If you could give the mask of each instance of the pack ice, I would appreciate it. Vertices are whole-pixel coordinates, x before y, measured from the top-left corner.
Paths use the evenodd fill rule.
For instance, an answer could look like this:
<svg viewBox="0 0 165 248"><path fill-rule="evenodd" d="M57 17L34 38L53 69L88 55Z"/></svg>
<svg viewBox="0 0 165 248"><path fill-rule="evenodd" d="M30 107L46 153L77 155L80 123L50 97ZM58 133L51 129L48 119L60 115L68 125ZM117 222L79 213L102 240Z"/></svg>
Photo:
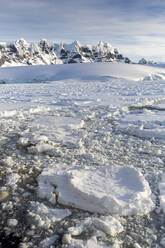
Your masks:
<svg viewBox="0 0 165 248"><path fill-rule="evenodd" d="M46 198L47 192L50 194L55 192L57 195L58 203L69 206L92 212L113 214L126 215L145 214L152 210L154 206L151 196L151 191L148 183L140 172L135 168L128 166L119 166L103 166L99 168L82 168L76 167L64 170L54 169L56 168L45 169L39 177L39 181L38 192L39 196ZM57 188L55 190L53 186Z"/></svg>

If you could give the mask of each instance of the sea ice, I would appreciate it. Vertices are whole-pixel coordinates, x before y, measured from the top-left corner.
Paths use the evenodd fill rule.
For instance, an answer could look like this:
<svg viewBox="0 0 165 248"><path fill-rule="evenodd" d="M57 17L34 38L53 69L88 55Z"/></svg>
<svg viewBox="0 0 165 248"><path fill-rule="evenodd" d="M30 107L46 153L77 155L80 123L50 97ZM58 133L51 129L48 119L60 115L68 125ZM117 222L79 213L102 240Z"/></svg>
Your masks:
<svg viewBox="0 0 165 248"><path fill-rule="evenodd" d="M164 108L162 108L158 106L150 105L146 105L142 106L135 106L136 109L137 107L137 110L131 111L124 116L124 118L120 119L118 122L117 128L123 132L128 134L133 135L144 138L155 138L164 139L165 137L165 123ZM138 107L139 107L139 111L138 108Z"/></svg>
<svg viewBox="0 0 165 248"><path fill-rule="evenodd" d="M40 185L46 184L51 186L56 185L56 193L58 196L58 202L64 205L70 206L92 212L126 215L143 214L147 213L153 209L154 204L151 198L151 191L148 183L143 176L139 171L132 167L126 166L114 166L110 166L85 169L77 167L71 169L61 170L61 171L54 168L49 169L45 169L38 178L40 194L41 194L42 188L40 188ZM50 186L49 191L52 190Z"/></svg>
<svg viewBox="0 0 165 248"><path fill-rule="evenodd" d="M155 208L148 183L139 171L129 166L109 166L109 164L130 164L134 167L143 167L146 177L149 181L154 193L157 188L155 180L159 168L153 164L158 164L161 170L163 168L164 146L163 140L156 142L152 140L146 142L146 138L165 138L165 105L163 105L165 92L164 81L148 81L142 82L138 80L150 74L164 73L157 68L130 65L98 63L84 66L78 65L79 71L77 71L75 65L67 65L58 69L62 79L68 67L69 77L59 82L32 84L6 84L1 87L0 101L1 147L2 159L1 157L2 179L5 187L0 188L0 199L3 211L12 213L16 209L19 214L28 207L19 204L23 196L25 201L35 197L32 190L26 192L27 188L34 190L37 173L32 173L34 167L44 170L38 178L37 193L41 202L34 202L30 204L29 212L30 222L36 229L31 237L33 247L38 239L38 233L43 233L43 239L48 236L47 229L52 225L55 232L62 226L63 222L55 223L69 214L69 210L57 209L49 204L45 205L45 199L52 203L61 203L88 211L104 214L117 214L121 215L134 214L144 214ZM111 216L100 216L96 214L86 225L80 218L80 226L73 226L74 215L69 218L71 227L67 227L71 235L71 243L72 247L104 247L97 239L118 234L123 228L119 222L114 221ZM42 72L44 68L44 77L53 80L57 78L50 75L52 73L56 76L55 66L45 67L38 67L19 68L3 69L0 76L10 82L31 82L36 78L39 82L43 77ZM143 239L148 239L148 230L152 232L152 227L156 223L147 216L147 222L140 221L133 223L136 218L124 218L130 227L134 226L135 233L130 233L131 241L140 243L139 234ZM74 239L74 235L80 235L87 225L89 229L95 228L94 237L87 240ZM160 204L165 213L165 176L162 176L162 180L159 185L160 193ZM22 180L16 199L11 189L17 185ZM24 176L32 174L34 181L27 181ZM43 242L43 246L53 241L50 237ZM157 219L161 222L161 216L157 207ZM83 157L81 153L81 143L84 149ZM1 219L7 223L4 214ZM52 156L42 156L51 152ZM130 135L143 137L138 139ZM80 165L74 168L69 165ZM27 155L27 151L35 155ZM138 81L129 81L125 78ZM82 75L86 80L81 80ZM18 227L24 223L18 223ZM151 225L147 226L148 220ZM91 75L95 75L93 80Z"/></svg>

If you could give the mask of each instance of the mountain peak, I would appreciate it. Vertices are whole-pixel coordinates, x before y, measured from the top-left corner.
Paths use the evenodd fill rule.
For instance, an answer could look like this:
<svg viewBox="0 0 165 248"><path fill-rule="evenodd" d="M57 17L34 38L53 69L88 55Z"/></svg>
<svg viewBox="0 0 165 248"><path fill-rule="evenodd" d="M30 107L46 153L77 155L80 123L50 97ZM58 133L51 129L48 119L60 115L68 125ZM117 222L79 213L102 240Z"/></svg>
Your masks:
<svg viewBox="0 0 165 248"><path fill-rule="evenodd" d="M76 46L81 47L81 43L78 41L76 40L72 43Z"/></svg>

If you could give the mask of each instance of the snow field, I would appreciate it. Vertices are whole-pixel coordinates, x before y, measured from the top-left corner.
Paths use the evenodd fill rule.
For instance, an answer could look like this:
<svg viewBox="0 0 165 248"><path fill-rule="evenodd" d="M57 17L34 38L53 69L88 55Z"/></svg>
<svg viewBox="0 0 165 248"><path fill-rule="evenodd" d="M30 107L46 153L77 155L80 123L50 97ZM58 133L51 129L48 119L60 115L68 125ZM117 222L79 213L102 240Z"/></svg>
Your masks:
<svg viewBox="0 0 165 248"><path fill-rule="evenodd" d="M165 79L165 73L164 68L156 66L139 65L135 64L111 63L107 63L92 63L74 64L54 65L26 66L14 67L10 67L0 68L0 82L5 83L27 83L48 82L66 80L73 80L73 79L89 81L99 81L116 78L129 80L136 81L149 81L156 80L156 81Z"/></svg>

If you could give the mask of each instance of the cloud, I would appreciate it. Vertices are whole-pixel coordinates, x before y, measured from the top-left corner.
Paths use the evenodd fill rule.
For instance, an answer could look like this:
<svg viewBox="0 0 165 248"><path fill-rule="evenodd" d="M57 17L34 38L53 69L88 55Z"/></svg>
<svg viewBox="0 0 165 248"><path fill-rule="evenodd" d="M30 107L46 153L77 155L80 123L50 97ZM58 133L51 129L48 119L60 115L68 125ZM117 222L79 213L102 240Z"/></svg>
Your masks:
<svg viewBox="0 0 165 248"><path fill-rule="evenodd" d="M78 39L83 43L90 43L95 44L100 40L105 40L113 44L112 45L121 47L123 51L127 53L129 48L131 52L141 55L143 53L149 55L162 54L163 44L165 44L164 26L165 22L165 0L118 0L68 0L30 0L26 1L20 0L1 0L0 22L1 40L14 40L20 37L23 37L29 41L38 40L44 37L50 40L63 40L65 41Z"/></svg>

